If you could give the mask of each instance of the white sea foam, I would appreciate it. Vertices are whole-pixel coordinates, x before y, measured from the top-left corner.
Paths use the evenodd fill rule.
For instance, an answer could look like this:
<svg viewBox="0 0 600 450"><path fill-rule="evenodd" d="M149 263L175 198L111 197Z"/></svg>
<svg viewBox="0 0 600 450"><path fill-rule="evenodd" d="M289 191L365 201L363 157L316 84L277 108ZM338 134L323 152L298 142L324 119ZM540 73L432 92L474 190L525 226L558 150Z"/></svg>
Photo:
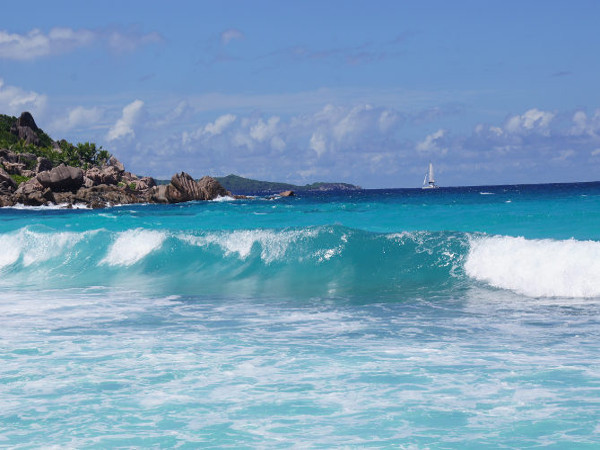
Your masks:
<svg viewBox="0 0 600 450"><path fill-rule="evenodd" d="M67 209L91 209L89 206L83 203L78 203L72 204L66 203L54 204L35 206L26 205L18 203L12 206L1 207L6 209L29 210L44 210Z"/></svg>
<svg viewBox="0 0 600 450"><path fill-rule="evenodd" d="M226 202L233 201L237 200L234 197L230 196L219 196L212 200L214 202Z"/></svg>
<svg viewBox="0 0 600 450"><path fill-rule="evenodd" d="M100 263L115 266L119 265L124 266L129 266L139 261L152 252L159 249L167 236L164 232L155 231L140 229L134 229L121 232L111 246L106 256Z"/></svg>
<svg viewBox="0 0 600 450"><path fill-rule="evenodd" d="M202 236L188 235L180 235L179 238L185 242L198 246L217 245L222 248L227 256L237 254L239 258L246 259L250 254L254 245L259 245L261 249L261 259L267 263L282 259L285 255L290 244L304 238L308 238L317 236L318 230L296 230L284 231L262 230L237 230L227 233L210 233Z"/></svg>
<svg viewBox="0 0 600 450"><path fill-rule="evenodd" d="M11 265L17 262L21 257L24 266L29 266L59 256L82 240L87 233L60 232L58 233L41 233L32 231L26 227L13 233L0 235L0 246L3 250L0 254L0 269Z"/></svg>
<svg viewBox="0 0 600 450"><path fill-rule="evenodd" d="M530 297L600 297L600 242L593 241L559 240L544 239L538 240L529 240L522 237L494 236L473 238L470 243L470 249L464 266L468 276L496 287L511 290Z"/></svg>

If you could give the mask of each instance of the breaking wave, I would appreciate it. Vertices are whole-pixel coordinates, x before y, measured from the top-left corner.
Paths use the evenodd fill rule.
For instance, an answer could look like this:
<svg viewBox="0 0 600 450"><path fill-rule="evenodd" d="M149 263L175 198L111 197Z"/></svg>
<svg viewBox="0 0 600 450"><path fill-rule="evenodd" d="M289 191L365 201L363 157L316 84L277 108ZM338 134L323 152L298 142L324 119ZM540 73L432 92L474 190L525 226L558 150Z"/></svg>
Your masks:
<svg viewBox="0 0 600 450"><path fill-rule="evenodd" d="M530 297L600 297L600 242L593 241L559 240L544 239L530 240L520 237L494 236L492 237L475 237L470 240L469 252L464 265L467 275L477 280L483 281L495 287L511 290Z"/></svg>
<svg viewBox="0 0 600 450"><path fill-rule="evenodd" d="M373 233L340 226L315 226L303 228L175 232L140 228L117 231L101 229L78 233L26 227L0 236L0 286L15 288L22 286L49 288L115 286L168 294L293 297L334 297L400 300L417 296L428 297L441 293L466 289L475 284L509 290L529 297L600 297L600 243L595 241L557 240L530 240L518 237L494 236L456 232L433 232Z"/></svg>

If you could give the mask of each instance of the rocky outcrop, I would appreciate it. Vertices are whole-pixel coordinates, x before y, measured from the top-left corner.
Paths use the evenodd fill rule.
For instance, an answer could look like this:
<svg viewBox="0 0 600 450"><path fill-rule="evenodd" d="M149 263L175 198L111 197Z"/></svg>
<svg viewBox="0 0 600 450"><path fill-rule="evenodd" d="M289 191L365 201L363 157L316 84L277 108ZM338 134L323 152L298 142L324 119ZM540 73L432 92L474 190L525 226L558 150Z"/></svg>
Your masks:
<svg viewBox="0 0 600 450"><path fill-rule="evenodd" d="M5 170L0 167L0 195L9 195L13 193L17 189L17 185L15 182Z"/></svg>
<svg viewBox="0 0 600 450"><path fill-rule="evenodd" d="M125 171L124 165L115 157L113 156L111 156L108 161L106 165L111 166L117 169L121 173Z"/></svg>
<svg viewBox="0 0 600 450"><path fill-rule="evenodd" d="M101 208L123 204L140 203L143 199L130 190L121 188L114 185L100 185L87 188L83 187L75 192L65 192L55 194L55 202L59 204L73 205L76 204L84 204L92 208Z"/></svg>
<svg viewBox="0 0 600 450"><path fill-rule="evenodd" d="M290 197L295 196L295 195L294 191L290 190L288 190L280 193L279 196L284 197Z"/></svg>
<svg viewBox="0 0 600 450"><path fill-rule="evenodd" d="M205 176L196 182L200 187L204 195L203 200L212 200L218 197L232 196L231 192L225 189L218 181L213 178L208 176Z"/></svg>
<svg viewBox="0 0 600 450"><path fill-rule="evenodd" d="M154 187L150 194L149 201L159 203L177 203L196 200L211 200L221 196L231 196L231 193L213 178L206 176L196 182L188 173L182 172L172 176L170 185L162 185Z"/></svg>
<svg viewBox="0 0 600 450"><path fill-rule="evenodd" d="M175 189L177 193L173 192L177 197L173 199L178 202L182 202L194 200L205 200L203 191L198 183L188 174L184 172L173 175L171 180L171 184Z"/></svg>
<svg viewBox="0 0 600 450"><path fill-rule="evenodd" d="M49 171L40 172L37 176L37 181L45 188L49 188L54 192L76 191L78 189L83 185L83 180L84 174L82 169L77 168L61 164L60 166L56 167Z"/></svg>
<svg viewBox="0 0 600 450"><path fill-rule="evenodd" d="M135 189L139 191L143 191L154 187L156 184L155 180L151 177L143 177L139 179L134 181L135 187Z"/></svg>
<svg viewBox="0 0 600 450"><path fill-rule="evenodd" d="M36 161L37 161L37 163L35 167L35 172L37 173L51 170L53 167L52 163L49 159L42 157L38 157Z"/></svg>
<svg viewBox="0 0 600 450"><path fill-rule="evenodd" d="M85 172L85 177L90 180L91 180L92 186L104 184L107 185L114 185L118 184L121 180L122 176L122 172L118 170L115 166L105 166L101 168L99 167L93 167L89 169Z"/></svg>
<svg viewBox="0 0 600 450"><path fill-rule="evenodd" d="M35 177L25 182L21 183L13 195L13 202L31 206L39 206L51 203L55 203L54 193L51 189L42 185Z"/></svg>
<svg viewBox="0 0 600 450"><path fill-rule="evenodd" d="M40 140L37 134L38 128L34 120L32 115L28 112L23 112L16 122L13 125L10 130L11 133L15 135L24 140L26 144L33 145L39 145Z"/></svg>
<svg viewBox="0 0 600 450"><path fill-rule="evenodd" d="M53 152L48 152L46 148L33 149L37 154L6 149L0 149L0 206L11 206L16 204L35 205L45 205L50 203L71 205L80 203L93 207L102 207L120 204L141 203L176 203L194 200L210 200L220 196L232 195L219 182L210 177L205 177L196 182L188 173L182 172L173 176L170 184L158 186L152 177L141 177L126 171L124 165L112 155L103 165L90 165L92 160L80 158L81 166L85 165L86 170L61 164L55 168L53 161L62 157L63 150L74 146L65 141L56 142L51 140L39 129L30 113L24 111L8 130L30 145L39 147L40 137L46 146L51 144ZM52 160L38 155L51 155ZM65 159L72 160L72 156L64 155Z"/></svg>

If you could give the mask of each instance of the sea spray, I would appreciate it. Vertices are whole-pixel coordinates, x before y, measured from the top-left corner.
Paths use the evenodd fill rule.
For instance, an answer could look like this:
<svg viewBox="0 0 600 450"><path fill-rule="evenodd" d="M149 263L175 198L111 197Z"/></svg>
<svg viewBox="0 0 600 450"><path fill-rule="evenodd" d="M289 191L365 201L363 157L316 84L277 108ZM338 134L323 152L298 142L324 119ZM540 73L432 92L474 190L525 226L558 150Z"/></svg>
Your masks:
<svg viewBox="0 0 600 450"><path fill-rule="evenodd" d="M470 239L470 248L465 263L466 274L477 280L484 281L495 287L512 290L530 297L600 297L600 242L592 241L560 240L528 240L521 237L498 236L488 237L479 236Z"/></svg>

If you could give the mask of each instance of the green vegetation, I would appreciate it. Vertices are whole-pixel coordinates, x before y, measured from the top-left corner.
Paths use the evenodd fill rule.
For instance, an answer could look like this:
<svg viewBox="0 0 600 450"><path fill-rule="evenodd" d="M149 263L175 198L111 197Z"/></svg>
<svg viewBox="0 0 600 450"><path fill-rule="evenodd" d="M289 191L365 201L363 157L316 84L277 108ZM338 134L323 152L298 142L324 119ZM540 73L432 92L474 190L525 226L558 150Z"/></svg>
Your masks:
<svg viewBox="0 0 600 450"><path fill-rule="evenodd" d="M28 144L22 139L10 132L11 127L18 121L16 117L0 114L0 148L5 148L17 153L31 153L49 159L55 165L64 164L85 169L92 165L100 165L107 161L110 157L109 152L89 142L79 143L75 145L65 140L58 141L56 147L49 136L39 128L36 134L39 140L39 145Z"/></svg>
<svg viewBox="0 0 600 450"><path fill-rule="evenodd" d="M20 175L13 174L9 176L15 181L15 183L18 185L31 179L31 177L28 177Z"/></svg>

